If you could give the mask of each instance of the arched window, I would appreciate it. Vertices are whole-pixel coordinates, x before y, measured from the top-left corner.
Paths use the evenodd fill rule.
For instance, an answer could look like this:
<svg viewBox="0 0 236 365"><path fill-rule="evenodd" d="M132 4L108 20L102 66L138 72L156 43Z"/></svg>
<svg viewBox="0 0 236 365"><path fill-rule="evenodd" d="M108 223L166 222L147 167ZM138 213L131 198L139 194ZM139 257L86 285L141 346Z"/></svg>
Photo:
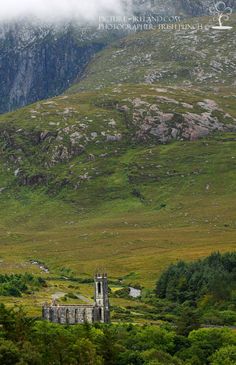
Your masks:
<svg viewBox="0 0 236 365"><path fill-rule="evenodd" d="M50 308L49 311L49 321L51 321L52 323L54 315L54 311L53 308Z"/></svg>
<svg viewBox="0 0 236 365"><path fill-rule="evenodd" d="M57 322L60 323L61 321L61 316L60 309L58 309L57 312Z"/></svg>
<svg viewBox="0 0 236 365"><path fill-rule="evenodd" d="M83 313L83 321L84 323L87 322L86 308L85 310L84 308Z"/></svg>
<svg viewBox="0 0 236 365"><path fill-rule="evenodd" d="M101 294L101 282L98 282L98 294Z"/></svg>
<svg viewBox="0 0 236 365"><path fill-rule="evenodd" d="M70 321L69 318L69 313L70 315L69 310L70 309L66 309L66 322L68 325Z"/></svg>
<svg viewBox="0 0 236 365"><path fill-rule="evenodd" d="M75 323L78 323L78 310L76 307L75 312Z"/></svg>

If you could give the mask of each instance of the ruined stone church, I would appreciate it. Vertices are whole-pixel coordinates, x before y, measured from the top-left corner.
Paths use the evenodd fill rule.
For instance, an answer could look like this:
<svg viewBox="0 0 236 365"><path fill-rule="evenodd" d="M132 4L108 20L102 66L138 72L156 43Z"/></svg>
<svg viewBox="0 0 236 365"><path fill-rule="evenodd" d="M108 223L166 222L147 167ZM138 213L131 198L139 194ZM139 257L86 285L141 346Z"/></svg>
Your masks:
<svg viewBox="0 0 236 365"><path fill-rule="evenodd" d="M92 323L96 322L107 323L110 321L110 312L108 290L108 285L107 274L95 274L95 297L94 304L89 305L61 305L56 303L55 301L51 304L45 303L42 309L42 313L43 319L56 323L67 324L71 325L79 323L86 323L84 322Z"/></svg>

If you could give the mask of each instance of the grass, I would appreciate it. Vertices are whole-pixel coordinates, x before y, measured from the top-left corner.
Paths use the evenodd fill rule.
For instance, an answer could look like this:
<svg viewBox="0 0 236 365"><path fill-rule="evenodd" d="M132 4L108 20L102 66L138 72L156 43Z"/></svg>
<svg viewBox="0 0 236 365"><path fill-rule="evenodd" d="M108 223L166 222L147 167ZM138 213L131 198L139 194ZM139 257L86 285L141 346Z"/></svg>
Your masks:
<svg viewBox="0 0 236 365"><path fill-rule="evenodd" d="M83 296L88 299L93 303L94 288L93 284L83 284L68 280L58 279L59 278L49 279L47 277L47 287L33 293L29 295L25 294L21 297L17 298L4 296L0 297L1 302L10 307L14 305L23 306L27 313L29 315L33 317L41 317L42 309L42 305L46 302L51 304L52 297L56 294L61 294L61 298L56 301L61 305L72 304L88 304L87 302L79 298L75 299L71 298L64 299L63 294L70 293ZM145 315L151 312L155 308L151 305L142 303L138 300L117 298L111 295L110 298L112 322L124 321L128 314L130 319L130 320L141 324L150 323L149 319L145 318ZM110 283L111 290L113 291L117 288ZM159 319L152 319L152 322L159 323Z"/></svg>
<svg viewBox="0 0 236 365"><path fill-rule="evenodd" d="M235 27L229 32L215 32L210 28L214 25L212 17L206 17L202 18L194 18L183 21L179 24L192 24L196 30L163 30L157 29L146 32L138 32L116 42L107 47L95 57L93 61L89 64L85 75L80 82L72 86L69 90L70 93L87 90L101 89L108 86L112 86L117 87L118 84L141 83L151 83L159 86L194 85L209 91L224 84L230 86L234 77L234 55L232 51L235 37ZM231 15L230 25L235 25L235 15ZM198 29L199 24L203 25L203 29Z"/></svg>
<svg viewBox="0 0 236 365"><path fill-rule="evenodd" d="M16 198L8 199L1 195L1 264L1 272L19 272L36 270L27 263L32 258L45 262L52 272L58 273L61 267L68 267L77 275L91 275L98 267L105 267L111 278L122 277L132 272L138 273L132 278L127 278L124 282L139 283L148 287L152 287L161 271L170 263L180 259L190 260L205 256L214 251L234 251L236 241L235 236L236 225L235 216L235 170L236 158L235 141L229 141L223 136L217 136L208 140L193 142L178 142L170 145L145 148L138 147L114 160L114 173L108 177L106 185L102 186L95 181L88 182L77 195L78 202L67 202L56 197L52 198L40 189L23 188L18 191ZM134 186L142 194L142 199L133 195ZM80 200L83 204L85 213L81 213ZM73 193L66 190L68 200Z"/></svg>

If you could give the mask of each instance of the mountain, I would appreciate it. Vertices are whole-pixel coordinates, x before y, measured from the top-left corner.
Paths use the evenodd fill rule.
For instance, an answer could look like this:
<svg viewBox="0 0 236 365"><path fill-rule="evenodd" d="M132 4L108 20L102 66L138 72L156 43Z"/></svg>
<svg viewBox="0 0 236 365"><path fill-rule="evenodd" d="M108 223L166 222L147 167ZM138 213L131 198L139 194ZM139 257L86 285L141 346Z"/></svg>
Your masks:
<svg viewBox="0 0 236 365"><path fill-rule="evenodd" d="M209 11L209 7L213 5L211 0L204 1L200 0L199 1L185 0L173 0L175 1L167 0L135 0L131 1L127 0L127 2L132 10L136 13L142 12L155 13L169 15L179 15L179 14L187 16L187 15L192 16L207 15Z"/></svg>
<svg viewBox="0 0 236 365"><path fill-rule="evenodd" d="M78 274L92 272L97 265L106 266L112 277L122 277L130 273L136 273L132 280L150 286L156 279L158 272L173 260L201 257L214 250L227 251L233 249L235 242L235 160L236 123L235 98L224 94L216 95L188 89L180 91L174 88L158 89L152 86L130 85L99 92L66 95L42 102L0 117L1 164L0 179L0 234L2 270L25 270L29 259L45 263L52 272L58 272L64 267L69 268Z"/></svg>
<svg viewBox="0 0 236 365"><path fill-rule="evenodd" d="M235 167L236 116L232 56L235 33L234 28L228 32L216 32L211 30L187 30L179 32L157 30L134 34L116 42L98 54L87 68L83 79L61 95L51 99L41 101L0 117L0 221L1 267L6 272L27 270L30 260L44 263L54 273L69 270L81 275L94 271L94 267L106 267L112 277L122 278L126 281L151 286L162 269L179 258L188 260L204 256L215 250L229 251L235 247L235 186L236 180ZM153 70L156 76L158 69L162 78L144 79ZM196 22L210 23L210 19L200 19Z"/></svg>
<svg viewBox="0 0 236 365"><path fill-rule="evenodd" d="M90 90L95 88L99 90L104 87L121 83L140 83L158 85L181 85L190 87L193 86L203 89L209 89L216 90L222 86L235 86L235 49L236 45L235 28L228 32L221 32L212 30L212 25L215 24L212 18L196 18L192 20L186 20L178 24L173 25L176 29L161 28L150 31L148 33L142 32L132 35L113 44L102 51L87 68L81 82L77 85L73 85L71 92L75 91ZM235 21L235 15L232 15L229 25L233 25Z"/></svg>
<svg viewBox="0 0 236 365"><path fill-rule="evenodd" d="M189 17L197 16L210 15L210 9L214 6L215 2L211 0L154 0L123 0L124 4L126 4L126 7L135 13L143 13L145 12L150 13L155 13L167 15L174 15L191 16ZM224 2L227 6L234 7L234 0L227 0Z"/></svg>
<svg viewBox="0 0 236 365"><path fill-rule="evenodd" d="M73 24L56 26L22 23L1 26L1 112L35 101L37 102L0 116L0 237L1 253L0 262L2 273L32 271L32 262L41 263L53 274L71 272L84 277L98 267L105 267L114 279L122 278L124 282L152 287L161 271L172 262L181 258L187 260L203 257L214 251L229 251L235 248L236 156L235 152L236 130L235 86L235 14L228 23L234 28L228 31L213 30L214 19L206 17L182 20L179 29L157 29L131 34L121 39L122 33L98 32L91 28L82 29ZM61 94L43 101L39 99Z"/></svg>
<svg viewBox="0 0 236 365"><path fill-rule="evenodd" d="M0 24L0 113L7 112L37 101L60 94L83 75L85 68L95 54L115 39L123 36L125 32L99 32L97 25L93 27L79 23L52 25L43 24L35 20L22 19L16 22ZM154 1L138 1L129 1L128 10L136 14L150 12L167 15L179 15L183 17L198 15L207 15L212 1L179 0L171 1L164 0ZM226 3L232 6L234 2L230 0ZM149 77L157 77L152 75Z"/></svg>
<svg viewBox="0 0 236 365"><path fill-rule="evenodd" d="M2 24L0 30L0 113L7 112L39 100L62 93L76 78L80 77L91 58L108 43L110 38L113 39L113 35L102 32L96 32L93 28L84 26L84 28L75 24L42 25L40 22L31 22L22 20L16 23Z"/></svg>

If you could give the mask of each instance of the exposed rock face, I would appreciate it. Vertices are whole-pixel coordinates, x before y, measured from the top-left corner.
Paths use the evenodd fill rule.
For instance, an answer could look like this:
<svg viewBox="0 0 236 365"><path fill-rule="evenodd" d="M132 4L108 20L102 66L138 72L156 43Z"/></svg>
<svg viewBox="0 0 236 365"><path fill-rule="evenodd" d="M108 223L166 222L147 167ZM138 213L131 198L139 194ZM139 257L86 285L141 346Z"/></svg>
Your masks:
<svg viewBox="0 0 236 365"><path fill-rule="evenodd" d="M87 64L96 52L100 50L104 46L104 42L94 39L87 42L82 38L82 33L77 30L72 26L65 26L58 29L54 27L19 23L0 26L0 113L10 111L41 99L60 94L78 77L82 74Z"/></svg>
<svg viewBox="0 0 236 365"><path fill-rule="evenodd" d="M229 116L223 112L213 100L207 99L196 104L202 108L202 113L196 113L188 111L182 113L174 112L165 112L161 111L159 103L170 103L184 107L188 109L193 109L193 105L178 102L177 100L162 96L157 96L157 104L150 104L138 98L132 100L133 108L133 120L132 122L136 129L135 137L138 141L145 142L152 139L159 143L167 143L173 140L188 140L192 141L206 136L216 131L221 132L228 132L236 130L235 124L235 120L230 116L232 123L226 124L221 121ZM214 111L218 111L221 114L220 119L214 115Z"/></svg>

